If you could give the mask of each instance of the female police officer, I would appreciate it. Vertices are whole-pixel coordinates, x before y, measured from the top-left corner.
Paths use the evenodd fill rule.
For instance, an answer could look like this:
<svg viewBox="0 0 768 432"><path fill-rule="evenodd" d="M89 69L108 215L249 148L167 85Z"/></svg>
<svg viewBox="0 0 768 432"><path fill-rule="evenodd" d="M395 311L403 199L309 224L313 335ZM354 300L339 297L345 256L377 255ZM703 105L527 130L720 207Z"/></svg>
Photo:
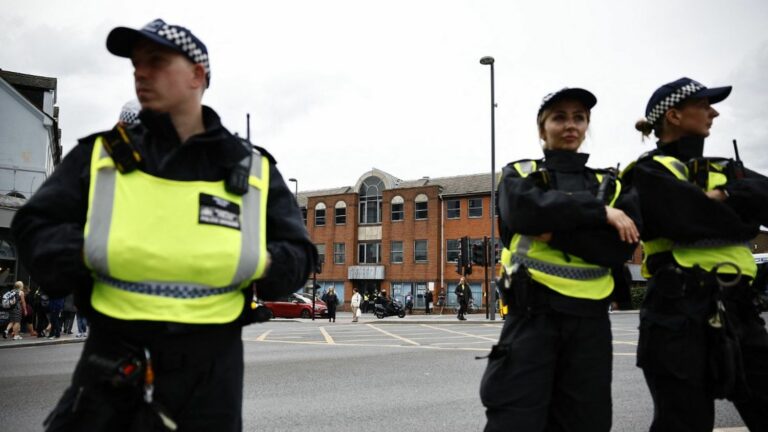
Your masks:
<svg viewBox="0 0 768 432"><path fill-rule="evenodd" d="M768 225L768 179L741 166L740 161L721 158L703 158L703 145L717 112L711 105L726 99L732 87L709 88L689 78L682 78L659 87L653 94L646 107L646 117L635 125L646 136L652 131L659 139L656 150L645 154L622 174L622 179L634 185L640 197L644 225L643 238L645 257L643 270L649 279L648 292L642 308L637 362L643 371L654 402L654 418L650 431L712 431L714 419L714 398L727 397L733 401L750 430L768 430L768 335L754 305L749 283L756 273L756 266L746 242L755 237L761 224Z"/></svg>
<svg viewBox="0 0 768 432"><path fill-rule="evenodd" d="M508 164L503 170L499 191L500 227L505 249L502 254L502 292L510 309L498 345L493 347L481 386L481 399L487 410L486 431L541 431L545 430L608 431L611 426L611 389L612 351L607 299L615 286L609 268L620 265L630 254L639 238L637 197L621 185L611 170L596 170L586 167L588 154L578 153L590 121L590 110L596 103L595 95L584 89L566 88L546 96L539 109L537 120L545 156L543 160L522 160Z"/></svg>

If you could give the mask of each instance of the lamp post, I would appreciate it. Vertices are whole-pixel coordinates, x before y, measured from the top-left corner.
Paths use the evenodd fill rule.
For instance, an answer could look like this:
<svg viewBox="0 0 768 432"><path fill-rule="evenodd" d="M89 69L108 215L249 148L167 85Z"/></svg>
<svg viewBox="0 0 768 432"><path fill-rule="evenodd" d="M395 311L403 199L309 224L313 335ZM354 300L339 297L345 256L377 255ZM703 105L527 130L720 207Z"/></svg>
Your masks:
<svg viewBox="0 0 768 432"><path fill-rule="evenodd" d="M293 178L289 178L288 180L289 182L293 182L295 186L295 198L298 204L298 183L297 179Z"/></svg>
<svg viewBox="0 0 768 432"><path fill-rule="evenodd" d="M495 106L494 65L495 59L490 56L485 56L480 59L481 65L490 65L491 87L491 205L491 232L489 252L490 267L494 272L496 265L495 218L496 201L495 162ZM490 285L494 285L489 289L490 315L490 320L495 320L496 293L495 278L491 278Z"/></svg>

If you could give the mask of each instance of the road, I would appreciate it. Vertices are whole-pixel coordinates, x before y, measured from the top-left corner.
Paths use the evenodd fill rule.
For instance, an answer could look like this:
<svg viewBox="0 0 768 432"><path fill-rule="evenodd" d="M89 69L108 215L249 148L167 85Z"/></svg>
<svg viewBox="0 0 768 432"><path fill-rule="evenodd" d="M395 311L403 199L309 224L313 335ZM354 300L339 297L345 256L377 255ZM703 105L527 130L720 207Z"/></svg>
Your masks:
<svg viewBox="0 0 768 432"><path fill-rule="evenodd" d="M451 321L417 321L410 317L402 321L392 318L351 324L343 317L336 324L325 321L273 322L247 327L244 332L246 374L243 408L244 431L290 431L297 430L357 432L361 429L429 432L434 431L480 431L484 424L484 413L478 397L478 386L487 361L474 358L484 355L498 337L501 322L489 323L478 318L462 324ZM11 431L41 431L40 424L67 384L82 347L80 343L0 349L0 428ZM614 340L614 431L629 432L647 431L652 413L651 400L639 369L634 366L637 335L637 314L613 314L612 321ZM737 413L729 403L717 403L717 427L745 430Z"/></svg>

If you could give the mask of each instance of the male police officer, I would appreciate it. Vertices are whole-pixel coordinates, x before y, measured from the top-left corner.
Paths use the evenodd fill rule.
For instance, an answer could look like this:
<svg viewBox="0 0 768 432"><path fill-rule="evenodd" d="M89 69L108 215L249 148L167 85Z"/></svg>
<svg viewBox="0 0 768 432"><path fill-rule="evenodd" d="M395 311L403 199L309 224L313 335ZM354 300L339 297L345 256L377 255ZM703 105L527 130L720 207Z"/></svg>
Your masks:
<svg viewBox="0 0 768 432"><path fill-rule="evenodd" d="M253 320L251 281L262 298L278 297L300 288L316 262L316 251L309 239L300 214L273 158L264 150L243 142L224 128L215 112L200 101L211 79L207 47L187 29L158 19L137 30L121 27L111 30L106 47L115 55L131 58L137 95L142 107L139 125L95 134L80 141L49 179L17 214L12 227L22 256L36 280L54 297L75 291L80 308L88 312L93 326L71 384L47 421L48 430L131 430L238 431L242 429L243 350L240 326Z"/></svg>

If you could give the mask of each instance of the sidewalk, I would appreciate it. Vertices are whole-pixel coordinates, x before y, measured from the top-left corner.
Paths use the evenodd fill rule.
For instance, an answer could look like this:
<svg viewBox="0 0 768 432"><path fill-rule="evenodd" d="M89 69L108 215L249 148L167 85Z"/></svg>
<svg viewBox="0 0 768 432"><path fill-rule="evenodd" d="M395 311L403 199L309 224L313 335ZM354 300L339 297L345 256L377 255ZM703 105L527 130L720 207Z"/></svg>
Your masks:
<svg viewBox="0 0 768 432"><path fill-rule="evenodd" d="M75 334L67 335L61 335L61 337L57 339L50 339L27 336L26 333L22 335L23 339L21 340L4 339L0 338L0 349L7 348L12 348L36 346L47 345L54 345L76 343L83 343L87 338L76 338Z"/></svg>

